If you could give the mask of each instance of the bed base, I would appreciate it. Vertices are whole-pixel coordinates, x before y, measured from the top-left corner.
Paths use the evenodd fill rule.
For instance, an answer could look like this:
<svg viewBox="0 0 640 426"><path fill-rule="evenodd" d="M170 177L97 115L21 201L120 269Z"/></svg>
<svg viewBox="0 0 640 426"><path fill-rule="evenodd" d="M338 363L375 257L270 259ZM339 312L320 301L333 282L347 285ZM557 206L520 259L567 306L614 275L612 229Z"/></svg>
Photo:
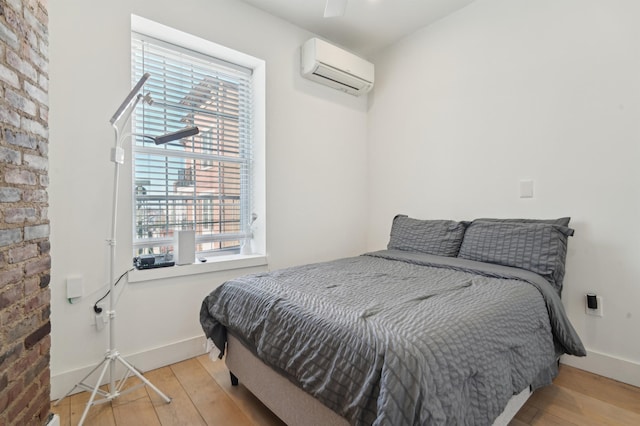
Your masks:
<svg viewBox="0 0 640 426"><path fill-rule="evenodd" d="M249 350L233 335L229 334L228 339L226 357L226 364L229 369L232 384L237 386L240 377L244 386L252 392L263 404L288 425L293 426L313 426L317 425L336 426L349 426L347 420L340 416L307 393L297 387L287 379L266 365ZM519 394L512 397L505 409L492 425L494 426L506 426L528 399L531 394L530 387L527 387Z"/></svg>

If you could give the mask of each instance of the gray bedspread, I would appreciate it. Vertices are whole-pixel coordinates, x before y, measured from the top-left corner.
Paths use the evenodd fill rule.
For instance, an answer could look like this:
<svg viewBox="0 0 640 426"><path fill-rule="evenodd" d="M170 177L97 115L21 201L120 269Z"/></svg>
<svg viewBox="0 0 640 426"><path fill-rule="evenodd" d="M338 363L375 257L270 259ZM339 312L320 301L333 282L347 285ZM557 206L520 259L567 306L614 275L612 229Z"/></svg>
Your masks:
<svg viewBox="0 0 640 426"><path fill-rule="evenodd" d="M557 372L555 366L559 353L585 355L584 347L566 318L559 296L542 277L526 271L465 260L389 250L356 257L251 275L227 282L213 291L203 302L200 318L205 333L223 353L228 328L266 363L355 425L490 425L511 397L532 383L534 387L548 384Z"/></svg>

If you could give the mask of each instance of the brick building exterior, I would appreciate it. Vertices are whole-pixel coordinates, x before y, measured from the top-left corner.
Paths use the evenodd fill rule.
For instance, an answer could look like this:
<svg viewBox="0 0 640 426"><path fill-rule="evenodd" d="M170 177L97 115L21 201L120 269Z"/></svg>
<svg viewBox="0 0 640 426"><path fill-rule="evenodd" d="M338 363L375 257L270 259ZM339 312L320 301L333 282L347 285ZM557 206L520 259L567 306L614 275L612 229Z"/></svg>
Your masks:
<svg viewBox="0 0 640 426"><path fill-rule="evenodd" d="M0 0L0 257L0 425L46 425L50 415L50 371L49 367L50 347L50 254L47 187L48 183L48 27L47 0Z"/></svg>

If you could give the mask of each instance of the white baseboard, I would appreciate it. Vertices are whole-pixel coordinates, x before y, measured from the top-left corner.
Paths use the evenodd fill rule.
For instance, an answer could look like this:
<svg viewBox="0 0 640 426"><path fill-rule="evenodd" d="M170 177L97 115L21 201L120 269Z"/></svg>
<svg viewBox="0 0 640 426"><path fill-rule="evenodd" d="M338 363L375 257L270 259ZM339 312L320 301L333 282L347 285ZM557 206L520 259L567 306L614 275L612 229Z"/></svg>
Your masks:
<svg viewBox="0 0 640 426"><path fill-rule="evenodd" d="M640 388L640 364L588 349L586 357L562 356L561 363L600 375L635 386ZM203 335L195 337L164 346L129 355L123 354L127 361L143 372L155 369L201 355L205 353L205 339ZM67 392L97 365L101 360L96 360L96 364L61 373L52 375L51 380L51 399L56 400L61 397ZM57 426L55 422L46 426ZM97 378L96 373L96 379L87 382L94 383Z"/></svg>
<svg viewBox="0 0 640 426"><path fill-rule="evenodd" d="M587 357L579 357L564 355L561 358L561 363L594 373L603 376L635 386L640 388L640 364L635 362L615 357L611 355L598 352L597 351L587 350Z"/></svg>
<svg viewBox="0 0 640 426"><path fill-rule="evenodd" d="M143 372L155 369L201 355L205 353L205 337L202 335L160 347L147 350L132 354L121 354L125 359L139 370ZM63 396L94 368L103 360L99 359L94 364L65 372L51 375L51 400L57 400ZM92 386L93 386L97 380L100 369L85 381ZM120 368L117 369L118 374L117 378L120 378ZM103 384L107 383L109 379L105 378ZM73 393L81 392L80 389Z"/></svg>
<svg viewBox="0 0 640 426"><path fill-rule="evenodd" d="M58 415L56 414L54 414L49 420L49 422L45 425L48 426L60 426L60 419Z"/></svg>

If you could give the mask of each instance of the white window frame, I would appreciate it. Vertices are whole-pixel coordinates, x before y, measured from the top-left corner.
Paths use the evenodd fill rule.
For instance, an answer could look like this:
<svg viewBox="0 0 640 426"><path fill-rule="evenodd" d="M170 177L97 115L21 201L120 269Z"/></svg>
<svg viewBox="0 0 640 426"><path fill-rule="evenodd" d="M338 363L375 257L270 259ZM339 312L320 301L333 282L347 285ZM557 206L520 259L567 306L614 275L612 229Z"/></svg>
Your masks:
<svg viewBox="0 0 640 426"><path fill-rule="evenodd" d="M197 263L193 266L209 266L189 271L183 267L170 269L179 269L187 274L206 272L206 270L222 270L247 266L249 267L266 264L266 233L265 226L266 222L265 153L265 108L266 102L265 89L266 83L265 72L266 66L265 61L175 29L132 14L131 21L131 30L165 42L246 67L252 69L253 97L253 112L252 129L253 135L252 194L252 211L258 216L251 228L252 237L249 250L243 250L243 254L239 254L231 256L214 256L207 258L207 262L202 264ZM129 277L132 282L144 280L138 273ZM162 276L173 275L164 269ZM153 279L152 275L158 274L158 270L153 274L149 274L149 279ZM146 274L153 271L140 271Z"/></svg>

